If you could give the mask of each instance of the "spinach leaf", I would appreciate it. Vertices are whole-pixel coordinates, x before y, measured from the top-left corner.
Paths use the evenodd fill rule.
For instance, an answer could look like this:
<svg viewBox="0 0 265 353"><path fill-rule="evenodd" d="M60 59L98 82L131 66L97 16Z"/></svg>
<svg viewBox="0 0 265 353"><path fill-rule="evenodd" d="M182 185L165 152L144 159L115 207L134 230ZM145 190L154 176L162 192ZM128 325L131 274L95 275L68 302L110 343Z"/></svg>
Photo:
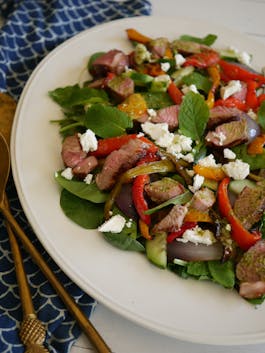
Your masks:
<svg viewBox="0 0 265 353"><path fill-rule="evenodd" d="M143 96L147 104L148 108L157 110L160 109L167 107L173 104L173 103L168 93L164 92L142 92L142 96Z"/></svg>
<svg viewBox="0 0 265 353"><path fill-rule="evenodd" d="M263 154L257 155L249 155L247 152L247 146L245 145L240 145L233 148L232 149L235 154L236 154L237 158L242 160L242 161L247 163L250 165L250 169L253 170L264 168L265 164L265 151L263 151Z"/></svg>
<svg viewBox="0 0 265 353"><path fill-rule="evenodd" d="M181 104L179 113L178 117L179 121L179 126L181 133L191 138L196 141L200 141L201 140L205 130L209 116L209 109L203 97L199 94L192 92L190 92L185 95Z"/></svg>
<svg viewBox="0 0 265 353"><path fill-rule="evenodd" d="M92 130L98 136L103 138L119 136L125 133L127 128L132 128L133 124L132 119L125 113L114 107L106 106L98 104L97 105L93 105L87 110L84 123L86 127Z"/></svg>
<svg viewBox="0 0 265 353"><path fill-rule="evenodd" d="M55 178L58 183L58 184L71 193L80 198L83 199L90 201L94 203L103 203L107 200L108 194L99 190L96 184L97 183L86 184L85 182L81 181L73 180L69 180L61 176L60 172L56 172Z"/></svg>
<svg viewBox="0 0 265 353"><path fill-rule="evenodd" d="M262 216L259 228L260 231L262 236L262 239L265 239L265 211Z"/></svg>
<svg viewBox="0 0 265 353"><path fill-rule="evenodd" d="M207 148L203 142L201 142L195 146L193 150L194 150L194 163L196 163L201 159L205 157L206 157L207 153Z"/></svg>
<svg viewBox="0 0 265 353"><path fill-rule="evenodd" d="M94 61L98 58L104 54L106 53L104 52L97 52L93 54L92 54L89 59L87 66L88 71L90 71L92 68Z"/></svg>
<svg viewBox="0 0 265 353"><path fill-rule="evenodd" d="M157 206L146 211L144 213L149 215L154 213L159 210L167 206L172 205L180 205L186 203L192 198L192 193L189 191L187 191L182 194L176 196L162 203Z"/></svg>
<svg viewBox="0 0 265 353"><path fill-rule="evenodd" d="M65 109L69 109L76 106L97 103L101 103L108 102L108 97L105 91L87 87L81 88L78 84L73 86L67 86L62 88L58 88L54 90L49 92L49 96L58 104Z"/></svg>
<svg viewBox="0 0 265 353"><path fill-rule="evenodd" d="M126 229L119 233L113 233L109 232L103 233L105 239L114 246L120 249L125 250L135 251L144 252L145 250L144 246L137 240L128 235Z"/></svg>
<svg viewBox="0 0 265 353"><path fill-rule="evenodd" d="M260 305L264 302L265 298L265 295L263 295L259 298L250 299L246 299L248 302L254 305Z"/></svg>
<svg viewBox="0 0 265 353"><path fill-rule="evenodd" d="M180 38L180 40L188 41L192 41L197 43L202 44L209 46L210 46L216 41L217 37L217 35L213 34L209 34L204 37L201 37L203 38L187 35L182 35Z"/></svg>
<svg viewBox="0 0 265 353"><path fill-rule="evenodd" d="M86 200L80 198L69 192L64 188L61 193L60 201L60 205L63 211L68 218L82 227L88 229L94 229L98 227L103 221L104 207L102 204L96 204Z"/></svg>
<svg viewBox="0 0 265 353"><path fill-rule="evenodd" d="M221 261L208 261L208 268L213 280L214 281L220 284L226 288L233 288L235 284L235 277L234 266L232 261L227 261L224 263L219 262Z"/></svg>
<svg viewBox="0 0 265 353"><path fill-rule="evenodd" d="M196 89L201 90L207 94L211 88L212 84L210 80L208 78L197 72L194 72L189 75L183 77L182 82L183 83L187 85L195 84L194 85L198 88Z"/></svg>
<svg viewBox="0 0 265 353"><path fill-rule="evenodd" d="M258 119L258 121L263 130L265 130L265 101L263 101L260 106L257 113Z"/></svg>
<svg viewBox="0 0 265 353"><path fill-rule="evenodd" d="M210 279L210 273L207 264L207 262L201 261L195 261L193 262L188 262L187 267L187 273L192 276L194 276L201 280L204 279Z"/></svg>

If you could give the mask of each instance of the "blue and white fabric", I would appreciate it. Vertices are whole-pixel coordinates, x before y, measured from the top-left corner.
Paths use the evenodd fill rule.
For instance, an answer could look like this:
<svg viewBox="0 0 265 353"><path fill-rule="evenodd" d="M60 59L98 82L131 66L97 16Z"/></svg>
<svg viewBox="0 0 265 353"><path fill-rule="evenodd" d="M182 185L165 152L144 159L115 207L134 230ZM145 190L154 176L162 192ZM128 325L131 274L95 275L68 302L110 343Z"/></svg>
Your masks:
<svg viewBox="0 0 265 353"><path fill-rule="evenodd" d="M148 0L127 0L123 1L111 0L0 0L0 15L4 21L0 33L0 91L8 93L16 99L18 99L29 76L38 63L53 49L67 39L84 30L101 23L130 16L147 15L151 14L151 6ZM22 248L22 253L35 309L39 318L47 328L46 344L50 352L57 353L69 352L72 345L81 332L79 328L41 272L28 255ZM18 332L19 325L22 320L22 313L13 261L7 234L2 216L0 214L0 353L23 353L24 349L19 339ZM61 282L87 315L89 317L95 305L95 300L87 295L68 278L57 266L42 247L27 221L18 199L12 177L10 175L7 190L13 215L34 244L42 254Z"/></svg>

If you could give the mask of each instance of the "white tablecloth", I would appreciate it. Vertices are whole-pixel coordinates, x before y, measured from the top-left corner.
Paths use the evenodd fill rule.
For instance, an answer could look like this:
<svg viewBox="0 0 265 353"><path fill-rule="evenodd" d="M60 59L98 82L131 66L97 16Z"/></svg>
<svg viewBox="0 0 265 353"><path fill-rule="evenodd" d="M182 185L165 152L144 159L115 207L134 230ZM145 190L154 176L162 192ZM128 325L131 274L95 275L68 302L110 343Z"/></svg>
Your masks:
<svg viewBox="0 0 265 353"><path fill-rule="evenodd" d="M218 346L202 345L184 342L171 338L166 337L139 326L125 319L114 313L100 304L98 304L92 318L93 322L108 344L112 348L114 353L222 353L226 352L233 353L265 353L265 344L260 345L242 346ZM198 19L205 20L237 30L265 43L265 0L187 0L183 1L179 0L152 0L154 16L177 16L190 17ZM71 353L76 353L95 352L88 340L82 335L72 348ZM265 65L265 45L264 47L264 67Z"/></svg>

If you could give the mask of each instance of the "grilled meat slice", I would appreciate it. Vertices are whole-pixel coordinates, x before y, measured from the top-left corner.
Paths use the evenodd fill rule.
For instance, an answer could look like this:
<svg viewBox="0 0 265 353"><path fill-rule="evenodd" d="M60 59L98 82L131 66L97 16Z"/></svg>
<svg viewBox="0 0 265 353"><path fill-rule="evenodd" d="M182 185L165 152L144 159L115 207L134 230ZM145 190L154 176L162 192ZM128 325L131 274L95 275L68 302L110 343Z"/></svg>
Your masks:
<svg viewBox="0 0 265 353"><path fill-rule="evenodd" d="M145 190L147 194L150 198L153 201L157 203L161 203L183 193L184 192L184 188L182 184L171 178L165 177L160 180L155 181L145 186Z"/></svg>

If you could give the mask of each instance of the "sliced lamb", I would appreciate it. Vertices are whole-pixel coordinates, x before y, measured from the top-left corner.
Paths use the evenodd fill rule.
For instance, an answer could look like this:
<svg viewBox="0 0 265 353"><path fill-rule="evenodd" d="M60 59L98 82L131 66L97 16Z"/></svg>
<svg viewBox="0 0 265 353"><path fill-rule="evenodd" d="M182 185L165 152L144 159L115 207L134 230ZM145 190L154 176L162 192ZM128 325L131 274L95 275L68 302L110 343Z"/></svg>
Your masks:
<svg viewBox="0 0 265 353"><path fill-rule="evenodd" d="M222 147L230 147L238 145L248 141L248 125L246 119L240 119L242 120L228 122L217 126L214 131L209 131L205 138L207 144L211 146Z"/></svg>
<svg viewBox="0 0 265 353"><path fill-rule="evenodd" d="M153 40L151 40L148 44L148 50L152 53L152 57L156 59L161 58L162 58L165 56L167 48L169 47L169 42L167 38L161 37L162 38L157 38Z"/></svg>
<svg viewBox="0 0 265 353"><path fill-rule="evenodd" d="M265 240L260 240L245 252L236 267L236 274L238 279L242 282L250 282L265 281L265 268L264 264L265 258Z"/></svg>
<svg viewBox="0 0 265 353"><path fill-rule="evenodd" d="M112 72L118 74L118 75L125 71L126 67L128 67L129 63L129 60L127 55L121 51L116 49L113 49L95 59L95 60L92 65L91 72L91 74L95 77L100 77L105 76L108 72Z"/></svg>
<svg viewBox="0 0 265 353"><path fill-rule="evenodd" d="M86 152L82 150L81 144L80 144L78 135L76 133L75 135L69 136L64 139L62 146L62 152L61 152L63 163L64 161L65 166L72 168L73 168L77 165L87 156Z"/></svg>
<svg viewBox="0 0 265 353"><path fill-rule="evenodd" d="M151 122L156 123L167 123L170 131L175 130L178 126L178 118L179 106L177 105L173 105L161 109L157 111L155 116L151 117Z"/></svg>
<svg viewBox="0 0 265 353"><path fill-rule="evenodd" d="M118 76L110 80L107 84L107 88L109 92L118 102L122 102L124 100L129 96L134 93L134 82L131 78L127 77L124 77Z"/></svg>
<svg viewBox="0 0 265 353"><path fill-rule="evenodd" d="M182 184L172 178L164 177L163 179L155 181L145 186L145 190L147 194L150 198L153 201L157 203L161 203L183 193L185 189L184 188Z"/></svg>
<svg viewBox="0 0 265 353"><path fill-rule="evenodd" d="M183 223L184 218L188 210L186 206L179 205L175 205L167 215L158 223L154 226L152 232L154 233L162 231L169 232L173 232L179 230Z"/></svg>
<svg viewBox="0 0 265 353"><path fill-rule="evenodd" d="M192 198L190 206L191 207L203 212L208 210L209 208L213 206L216 200L215 194L213 191L206 187L203 188L195 192Z"/></svg>
<svg viewBox="0 0 265 353"><path fill-rule="evenodd" d="M265 240L260 240L247 251L242 257L236 267L236 273L237 277L240 281L240 295L246 298L255 298L259 297L265 293L265 268L264 264L265 258Z"/></svg>
<svg viewBox="0 0 265 353"><path fill-rule="evenodd" d="M212 129L221 124L236 120L240 120L241 114L242 116L242 111L241 111L236 108L231 108L223 106L217 106L210 109L210 113L208 122L207 123L207 127L208 129Z"/></svg>
<svg viewBox="0 0 265 353"><path fill-rule="evenodd" d="M108 155L105 161L102 169L100 173L96 177L96 182L100 190L107 190L111 188L115 183L119 175L129 169L135 166L139 159L145 156L146 150L151 146L138 139L131 140L118 150L114 151Z"/></svg>
<svg viewBox="0 0 265 353"><path fill-rule="evenodd" d="M235 201L234 206L234 211L236 215L242 223L245 228L249 229L256 223L260 220L264 212L265 208L265 190L264 183L253 188L245 187L241 192Z"/></svg>
<svg viewBox="0 0 265 353"><path fill-rule="evenodd" d="M181 52L187 54L192 54L201 53L203 49L210 49L209 47L201 45L201 44L191 41L175 40L171 43L171 47L174 51L179 52Z"/></svg>
<svg viewBox="0 0 265 353"><path fill-rule="evenodd" d="M96 157L92 156L88 156L78 163L73 169L73 173L76 177L80 179L84 179L87 174L88 174L97 167L98 163Z"/></svg>

